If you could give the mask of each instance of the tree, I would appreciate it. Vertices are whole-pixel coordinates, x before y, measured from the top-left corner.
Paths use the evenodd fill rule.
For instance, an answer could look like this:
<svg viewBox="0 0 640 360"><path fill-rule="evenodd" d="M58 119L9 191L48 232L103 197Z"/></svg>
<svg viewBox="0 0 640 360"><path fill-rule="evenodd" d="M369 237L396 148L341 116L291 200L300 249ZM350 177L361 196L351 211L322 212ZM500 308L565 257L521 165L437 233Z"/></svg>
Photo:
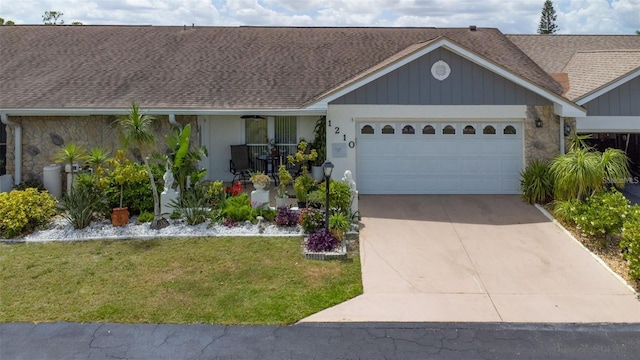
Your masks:
<svg viewBox="0 0 640 360"><path fill-rule="evenodd" d="M552 1L546 0L543 7L541 14L540 22L538 28L538 34L552 34L557 33L558 27L555 23L557 17Z"/></svg>
<svg viewBox="0 0 640 360"><path fill-rule="evenodd" d="M45 25L56 25L60 24L60 25L64 24L64 20L62 19L63 13L58 11L45 11L45 12L42 16L43 21ZM59 24L58 20L60 20Z"/></svg>
<svg viewBox="0 0 640 360"><path fill-rule="evenodd" d="M7 25L15 25L15 23L14 22L10 20L6 20L6 22L4 18L0 18L0 26Z"/></svg>
<svg viewBox="0 0 640 360"><path fill-rule="evenodd" d="M636 35L640 35L640 30L636 30Z"/></svg>
<svg viewBox="0 0 640 360"><path fill-rule="evenodd" d="M148 157L153 149L155 148L156 138L152 130L152 127L155 117L140 113L138 105L135 101L132 101L130 113L117 119L115 122L120 132L121 144L127 148L132 147L137 147L142 157L147 170L152 189L154 201L154 218L149 227L156 230L161 229L169 225L168 221L162 216L160 209L160 202L154 177L149 164Z"/></svg>

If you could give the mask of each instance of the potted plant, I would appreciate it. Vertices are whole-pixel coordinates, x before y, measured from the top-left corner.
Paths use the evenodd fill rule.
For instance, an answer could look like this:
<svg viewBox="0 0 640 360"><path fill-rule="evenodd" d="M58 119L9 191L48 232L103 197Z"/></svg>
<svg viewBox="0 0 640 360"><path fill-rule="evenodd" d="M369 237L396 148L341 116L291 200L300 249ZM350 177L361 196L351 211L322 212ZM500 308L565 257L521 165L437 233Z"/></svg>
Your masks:
<svg viewBox="0 0 640 360"><path fill-rule="evenodd" d="M326 118L327 117L323 116L316 121L314 129L314 138L311 144L312 148L316 150L317 156L315 160L313 161L311 171L313 178L318 182L322 181L324 176L322 166L326 159Z"/></svg>
<svg viewBox="0 0 640 360"><path fill-rule="evenodd" d="M301 208L306 207L307 197L308 199L308 193L315 183L315 180L311 176L308 171L304 167L302 175L296 178L293 185L296 196L298 203L298 207Z"/></svg>
<svg viewBox="0 0 640 360"><path fill-rule="evenodd" d="M278 174L279 182L276 199L276 207L279 208L286 207L286 200L288 197L288 193L286 187L290 184L293 179L291 175L287 169L285 165L280 165L278 169Z"/></svg>
<svg viewBox="0 0 640 360"><path fill-rule="evenodd" d="M349 230L350 226L350 223L346 215L343 213L338 212L330 215L329 220L329 230L337 239L341 241L345 232Z"/></svg>
<svg viewBox="0 0 640 360"><path fill-rule="evenodd" d="M122 226L128 223L130 214L127 207L123 206L123 194L125 184L135 181L139 181L146 178L147 175L145 171L139 171L130 160L126 159L125 152L122 150L118 150L114 158L107 160L107 164L112 168L110 177L115 184L120 187L119 207L113 208L111 216L112 224L114 226Z"/></svg>
<svg viewBox="0 0 640 360"><path fill-rule="evenodd" d="M263 172L261 171L257 171L259 172L252 173L250 179L257 191L258 190L262 190L268 186L270 182L270 178Z"/></svg>

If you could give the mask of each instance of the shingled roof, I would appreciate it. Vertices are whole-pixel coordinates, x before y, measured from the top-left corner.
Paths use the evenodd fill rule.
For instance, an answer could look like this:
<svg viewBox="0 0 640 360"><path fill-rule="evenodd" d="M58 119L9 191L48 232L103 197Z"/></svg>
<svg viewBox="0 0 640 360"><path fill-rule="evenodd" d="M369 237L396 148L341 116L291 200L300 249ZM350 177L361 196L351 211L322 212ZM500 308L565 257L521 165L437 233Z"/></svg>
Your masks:
<svg viewBox="0 0 640 360"><path fill-rule="evenodd" d="M197 109L300 109L318 100L318 96L364 73L416 44L444 37L538 86L560 95L562 89L556 82L497 29L479 28L475 31L463 28L314 28L240 27L199 27L195 28L143 26L0 26L0 109L58 109L127 108L134 97L146 108Z"/></svg>
<svg viewBox="0 0 640 360"><path fill-rule="evenodd" d="M578 99L626 75L640 67L640 49L636 50L616 51L599 51L577 52L564 68L562 72L567 73L569 77L570 89L565 95L569 99Z"/></svg>
<svg viewBox="0 0 640 360"><path fill-rule="evenodd" d="M524 51L529 57L535 61L546 71L551 74L560 73L568 73L569 87L564 95L569 99L576 100L624 76L640 67L640 36L634 35L506 35L510 40Z"/></svg>

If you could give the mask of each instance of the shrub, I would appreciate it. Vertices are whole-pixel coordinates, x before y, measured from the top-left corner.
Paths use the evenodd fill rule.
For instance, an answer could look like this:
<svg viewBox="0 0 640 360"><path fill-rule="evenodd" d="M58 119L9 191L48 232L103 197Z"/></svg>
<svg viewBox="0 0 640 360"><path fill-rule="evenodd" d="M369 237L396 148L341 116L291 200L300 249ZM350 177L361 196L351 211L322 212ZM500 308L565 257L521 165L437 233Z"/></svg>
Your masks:
<svg viewBox="0 0 640 360"><path fill-rule="evenodd" d="M319 229L324 228L325 216L323 212L319 210L311 208L304 208L300 210L299 223L302 227L304 232L310 234L315 232Z"/></svg>
<svg viewBox="0 0 640 360"><path fill-rule="evenodd" d="M211 207L218 207L223 203L226 198L226 192L222 181L215 181L213 182L207 182L199 183L196 187L202 187L207 201L207 205Z"/></svg>
<svg viewBox="0 0 640 360"><path fill-rule="evenodd" d="M27 188L24 190L14 190L8 193L6 192L0 193L0 226L0 235L7 238L14 237L24 232L32 229L47 222L49 218L55 214L55 206L57 201L47 192L41 192L34 188Z"/></svg>
<svg viewBox="0 0 640 360"><path fill-rule="evenodd" d="M43 191L47 190L44 187L44 186L40 180L36 179L31 179L23 181L22 182L15 186L15 190L24 190L28 188L34 188L38 190L39 191Z"/></svg>
<svg viewBox="0 0 640 360"><path fill-rule="evenodd" d="M151 222L154 218L154 214L150 212L143 212L138 216L137 221L141 223Z"/></svg>
<svg viewBox="0 0 640 360"><path fill-rule="evenodd" d="M600 238L621 232L626 216L630 209L629 202L620 192L614 190L612 191L600 193L589 198L579 207L581 214L578 215L575 220L577 226L585 235Z"/></svg>
<svg viewBox="0 0 640 360"><path fill-rule="evenodd" d="M539 160L531 161L526 168L521 174L521 182L520 182L523 199L530 204L539 203L546 203L551 200L553 192L553 182L549 168L549 164L547 161Z"/></svg>
<svg viewBox="0 0 640 360"><path fill-rule="evenodd" d="M640 281L640 208L636 204L632 209L627 220L624 225L624 229L622 233L622 241L620 242L620 246L623 251L623 258L629 262L629 275L637 281Z"/></svg>
<svg viewBox="0 0 640 360"><path fill-rule="evenodd" d="M288 208L279 208L277 215L275 219L276 226L281 226L292 227L298 224L299 217L298 213L295 212Z"/></svg>
<svg viewBox="0 0 640 360"><path fill-rule="evenodd" d="M331 232L327 232L326 229L322 228L310 235L306 243L306 246L308 250L316 252L324 252L333 250L339 245L339 241Z"/></svg>
<svg viewBox="0 0 640 360"><path fill-rule="evenodd" d="M583 235L602 239L609 235L621 233L623 225L633 208L629 205L629 201L619 192L614 190L597 194L583 201L574 200L557 202L554 211L555 216L577 227Z"/></svg>
<svg viewBox="0 0 640 360"><path fill-rule="evenodd" d="M330 207L333 212L338 212L346 214L351 210L352 197L351 190L348 184L338 181L332 179L330 183L329 194ZM326 203L326 183L321 183L318 187L318 189L309 194L308 201L324 207Z"/></svg>
<svg viewBox="0 0 640 360"><path fill-rule="evenodd" d="M236 196L232 196L226 199L222 215L226 219L228 219L234 222L241 222L254 219L254 210L251 205L250 201L246 192Z"/></svg>

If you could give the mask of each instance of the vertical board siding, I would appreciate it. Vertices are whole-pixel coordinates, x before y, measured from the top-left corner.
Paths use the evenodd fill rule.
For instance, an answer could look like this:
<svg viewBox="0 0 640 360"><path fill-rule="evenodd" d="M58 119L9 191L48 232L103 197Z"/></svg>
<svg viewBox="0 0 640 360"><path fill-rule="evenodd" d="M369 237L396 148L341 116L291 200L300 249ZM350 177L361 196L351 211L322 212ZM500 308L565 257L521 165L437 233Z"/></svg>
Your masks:
<svg viewBox="0 0 640 360"><path fill-rule="evenodd" d="M6 172L6 166L7 146L7 140L6 125L1 123L0 124L0 175L4 175Z"/></svg>
<svg viewBox="0 0 640 360"><path fill-rule="evenodd" d="M430 105L548 105L549 101L538 95L446 49L439 48L410 63L403 66L331 102L333 104ZM451 67L451 73L447 79L440 81L431 76L431 67L437 60L443 60Z"/></svg>
<svg viewBox="0 0 640 360"><path fill-rule="evenodd" d="M640 76L639 76L615 88L588 102L583 105L587 110L588 115L593 116L640 116Z"/></svg>

